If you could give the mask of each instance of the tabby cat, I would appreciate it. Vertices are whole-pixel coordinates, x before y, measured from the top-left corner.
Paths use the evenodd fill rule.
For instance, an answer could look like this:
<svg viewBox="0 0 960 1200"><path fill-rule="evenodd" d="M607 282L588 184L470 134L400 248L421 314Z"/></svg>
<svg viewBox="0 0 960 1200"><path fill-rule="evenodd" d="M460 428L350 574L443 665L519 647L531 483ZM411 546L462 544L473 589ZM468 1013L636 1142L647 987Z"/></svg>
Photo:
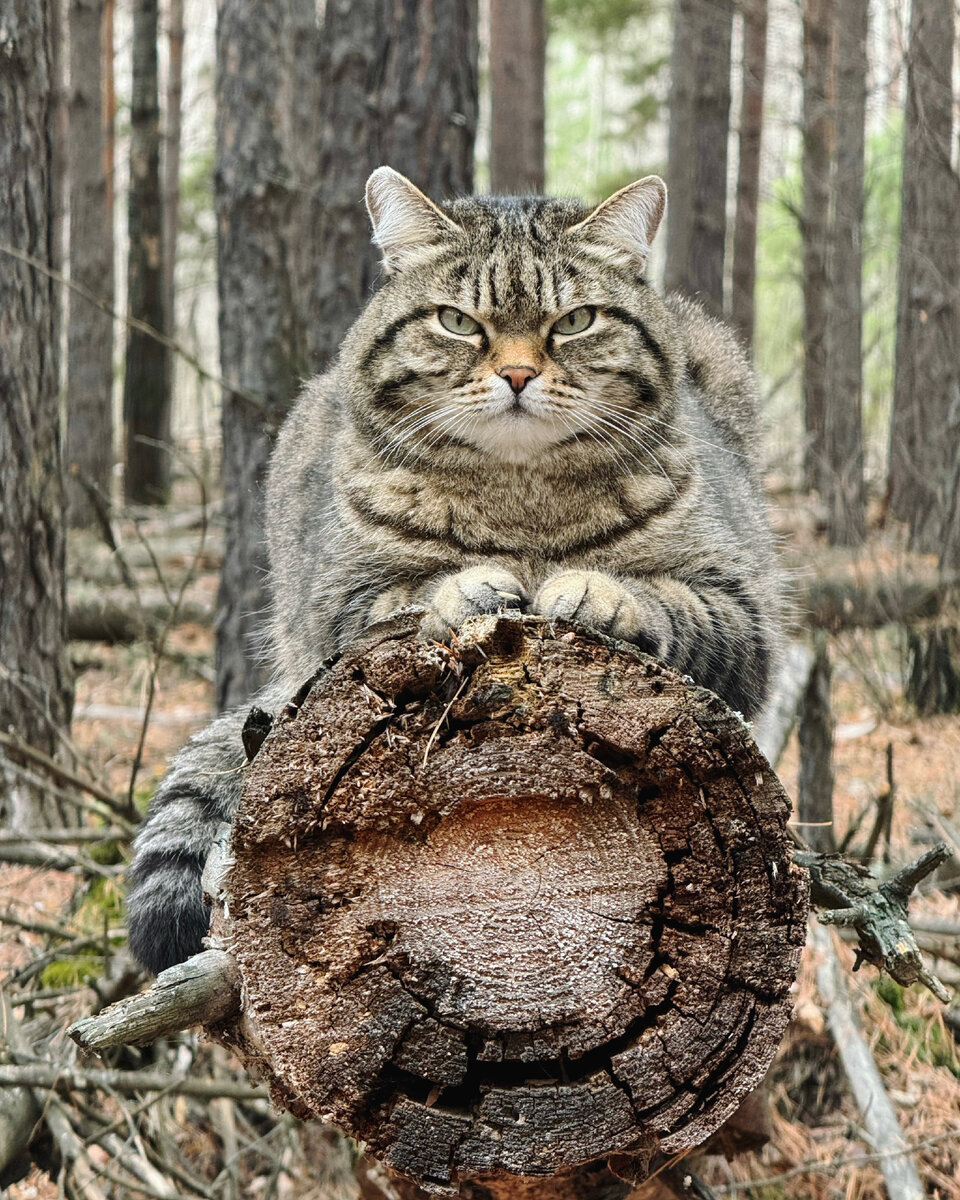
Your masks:
<svg viewBox="0 0 960 1200"><path fill-rule="evenodd" d="M757 435L754 382L733 335L687 299L661 299L645 281L645 264L666 203L665 184L652 176L624 188L592 212L567 199L475 197L437 206L391 168L381 167L368 180L367 202L386 277L346 337L336 367L308 385L277 440L266 493L277 683L257 703L274 711L315 668L368 625L403 605L424 606L428 636L445 637L471 614L511 609L570 619L633 643L713 689L749 718L763 705L778 640L781 590L752 454ZM220 717L181 752L161 785L136 843L128 906L132 950L156 972L198 950L208 924L199 881L214 829L234 813L241 784L243 711Z"/></svg>

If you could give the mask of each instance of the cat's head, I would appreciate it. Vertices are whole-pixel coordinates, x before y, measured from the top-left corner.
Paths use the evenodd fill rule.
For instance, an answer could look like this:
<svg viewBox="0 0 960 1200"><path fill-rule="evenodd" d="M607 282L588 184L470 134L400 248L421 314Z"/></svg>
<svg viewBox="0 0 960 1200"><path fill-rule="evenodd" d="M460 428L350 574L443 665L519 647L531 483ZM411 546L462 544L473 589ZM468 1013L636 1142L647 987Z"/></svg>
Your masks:
<svg viewBox="0 0 960 1200"><path fill-rule="evenodd" d="M431 455L455 447L515 464L532 463L568 449L642 469L645 456L650 466L678 387L680 356L675 320L642 278L650 247L665 209L666 187L655 175L623 188L593 211L566 199L472 197L437 206L394 170L381 166L369 179L366 196L376 242L383 256L386 279L348 337L341 359L341 375L357 421L383 452L401 459Z"/></svg>

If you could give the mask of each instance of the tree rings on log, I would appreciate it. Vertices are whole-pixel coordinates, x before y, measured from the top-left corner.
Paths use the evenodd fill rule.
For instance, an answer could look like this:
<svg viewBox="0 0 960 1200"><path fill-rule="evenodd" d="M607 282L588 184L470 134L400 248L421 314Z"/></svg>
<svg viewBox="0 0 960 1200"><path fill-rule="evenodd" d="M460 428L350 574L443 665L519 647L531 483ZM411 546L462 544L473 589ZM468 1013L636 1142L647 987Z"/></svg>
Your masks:
<svg viewBox="0 0 960 1200"><path fill-rule="evenodd" d="M611 1156L638 1175L653 1148L672 1153L700 1143L727 1118L766 1072L791 1011L790 993L805 935L806 880L790 863L786 796L743 724L717 697L624 645L556 623L505 615L471 620L449 648L419 638L418 614L405 614L376 628L320 674L303 702L280 715L249 769L233 835L233 861L224 881L223 937L238 962L245 1005L238 1025L222 1033L269 1082L275 1099L298 1115L334 1121L390 1166L435 1191L502 1175L546 1176Z"/></svg>

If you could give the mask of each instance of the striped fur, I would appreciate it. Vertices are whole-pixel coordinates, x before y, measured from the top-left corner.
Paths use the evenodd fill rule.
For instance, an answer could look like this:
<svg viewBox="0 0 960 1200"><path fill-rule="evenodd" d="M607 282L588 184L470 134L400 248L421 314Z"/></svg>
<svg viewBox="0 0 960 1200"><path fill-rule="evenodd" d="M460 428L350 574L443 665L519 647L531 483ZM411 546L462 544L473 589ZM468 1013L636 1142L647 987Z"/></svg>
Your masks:
<svg viewBox="0 0 960 1200"><path fill-rule="evenodd" d="M271 631L279 684L262 705L277 707L321 662L379 617L406 604L420 604L432 613L428 631L441 638L471 614L508 607L571 619L633 642L714 690L748 717L761 709L777 649L782 605L779 578L753 458L758 431L752 372L731 333L689 300L659 298L642 277L646 255L664 206L660 180L642 180L591 213L572 200L468 198L437 207L385 167L371 180L368 202L388 274L349 333L333 371L309 383L277 442L266 493L274 602ZM206 920L196 880L217 823L233 814L239 787L241 713L219 719L184 750L163 782L137 842L129 906L132 945L140 960L156 970L196 949ZM594 317L587 328L569 337L552 331L558 318L585 305ZM438 318L443 308L457 309L477 323L474 335L450 332ZM523 364L538 372L517 397L497 370Z"/></svg>

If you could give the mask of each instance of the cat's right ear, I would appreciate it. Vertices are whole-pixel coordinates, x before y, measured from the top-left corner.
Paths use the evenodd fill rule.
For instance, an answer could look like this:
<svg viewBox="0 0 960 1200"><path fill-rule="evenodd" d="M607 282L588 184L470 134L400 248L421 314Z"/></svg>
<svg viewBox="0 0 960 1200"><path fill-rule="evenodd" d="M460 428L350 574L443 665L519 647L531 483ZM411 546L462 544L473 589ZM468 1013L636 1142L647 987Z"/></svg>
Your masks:
<svg viewBox="0 0 960 1200"><path fill-rule="evenodd" d="M384 268L389 271L401 268L415 258L419 250L436 244L452 234L463 233L462 229L445 214L404 176L387 166L381 166L372 173L366 184L366 203L373 228L373 239L382 252Z"/></svg>
<svg viewBox="0 0 960 1200"><path fill-rule="evenodd" d="M632 259L641 271L645 268L651 245L663 217L666 205L667 191L664 181L659 176L648 176L621 189L605 201L578 224L567 229L566 234L580 236L591 243L606 256L619 261L625 255Z"/></svg>

